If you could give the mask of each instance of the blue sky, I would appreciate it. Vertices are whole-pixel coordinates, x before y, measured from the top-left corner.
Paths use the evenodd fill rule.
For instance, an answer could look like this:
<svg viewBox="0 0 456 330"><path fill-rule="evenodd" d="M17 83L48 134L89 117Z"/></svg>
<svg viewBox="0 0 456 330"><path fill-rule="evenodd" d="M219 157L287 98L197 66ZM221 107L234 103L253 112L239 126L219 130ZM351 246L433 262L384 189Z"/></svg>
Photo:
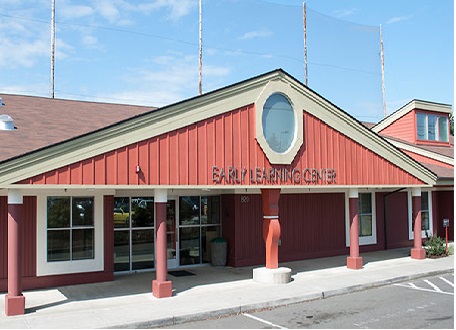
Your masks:
<svg viewBox="0 0 456 330"><path fill-rule="evenodd" d="M452 0L307 0L307 50L309 87L360 120L377 121L383 117L379 36L379 25L382 25L385 54L385 77L387 112L389 114L414 98L449 104L454 102L454 9ZM162 106L198 95L198 0L164 0L142 1L112 0L56 0L56 39L55 98L61 98L156 106ZM282 68L300 81L304 81L302 1L256 0L203 0L203 93L279 68ZM49 96L50 66L50 34L51 0L0 0L1 9L0 14L0 93Z"/></svg>

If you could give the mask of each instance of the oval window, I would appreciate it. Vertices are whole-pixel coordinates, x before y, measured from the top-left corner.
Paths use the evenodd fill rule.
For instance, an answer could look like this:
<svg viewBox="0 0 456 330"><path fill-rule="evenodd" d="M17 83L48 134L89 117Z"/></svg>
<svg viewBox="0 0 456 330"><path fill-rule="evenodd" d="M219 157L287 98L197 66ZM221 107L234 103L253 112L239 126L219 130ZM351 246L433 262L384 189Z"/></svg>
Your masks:
<svg viewBox="0 0 456 330"><path fill-rule="evenodd" d="M263 134L270 148L277 153L285 153L291 146L293 142L295 134L295 125L296 127L294 111L288 99L283 94L275 93L268 97L263 107L262 120Z"/></svg>

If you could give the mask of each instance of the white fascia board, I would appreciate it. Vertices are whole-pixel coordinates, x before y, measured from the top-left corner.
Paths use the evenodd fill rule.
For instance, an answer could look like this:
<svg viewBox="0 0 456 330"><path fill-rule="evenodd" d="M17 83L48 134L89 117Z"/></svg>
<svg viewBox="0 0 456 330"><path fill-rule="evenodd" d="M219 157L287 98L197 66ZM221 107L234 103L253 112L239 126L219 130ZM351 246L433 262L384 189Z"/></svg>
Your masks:
<svg viewBox="0 0 456 330"><path fill-rule="evenodd" d="M46 172L64 166L105 153L127 145L158 136L162 134L188 126L197 122L253 103L266 83L281 76L280 72L272 72L271 74L262 76L227 88L219 91L184 101L120 123L114 126L56 145L47 148L0 164L0 189L5 188L14 183Z"/></svg>
<svg viewBox="0 0 456 330"><path fill-rule="evenodd" d="M336 130L399 167L403 169L420 180L429 185L434 185L437 179L436 175L401 151L384 139L357 121L352 117L339 109L317 94L313 93L302 85L294 83L293 87L298 89L303 96L304 110L318 118Z"/></svg>
<svg viewBox="0 0 456 330"><path fill-rule="evenodd" d="M401 149L409 151L429 158L448 164L454 166L454 158L453 158L443 155L427 150L423 149L419 147L410 145L405 143L393 140L386 137L385 138L386 140L397 147Z"/></svg>
<svg viewBox="0 0 456 330"><path fill-rule="evenodd" d="M267 83L272 80L279 80L284 84L288 84L301 95L302 109L323 121L331 127L405 170L428 185L434 185L437 177L423 166L406 155L391 144L368 129L347 114L282 71L275 71L270 73L226 88L218 91L175 104L123 122L119 124L18 158L0 164L0 189L8 187L15 182L89 158L187 126L199 121L243 107L254 103Z"/></svg>

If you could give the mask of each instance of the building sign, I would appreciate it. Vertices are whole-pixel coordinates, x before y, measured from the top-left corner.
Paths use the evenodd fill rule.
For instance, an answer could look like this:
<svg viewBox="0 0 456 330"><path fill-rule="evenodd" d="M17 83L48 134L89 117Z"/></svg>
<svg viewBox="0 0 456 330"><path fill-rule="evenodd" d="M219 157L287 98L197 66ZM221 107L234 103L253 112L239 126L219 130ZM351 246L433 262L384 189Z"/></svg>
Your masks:
<svg viewBox="0 0 456 330"><path fill-rule="evenodd" d="M218 184L229 184L233 185L240 184L283 184L306 185L317 185L336 184L336 170L331 168L321 168L323 169L309 168L301 169L297 168L275 167L268 168L262 167L249 168L244 167L242 168L232 167L224 168L226 167L212 166L212 182Z"/></svg>

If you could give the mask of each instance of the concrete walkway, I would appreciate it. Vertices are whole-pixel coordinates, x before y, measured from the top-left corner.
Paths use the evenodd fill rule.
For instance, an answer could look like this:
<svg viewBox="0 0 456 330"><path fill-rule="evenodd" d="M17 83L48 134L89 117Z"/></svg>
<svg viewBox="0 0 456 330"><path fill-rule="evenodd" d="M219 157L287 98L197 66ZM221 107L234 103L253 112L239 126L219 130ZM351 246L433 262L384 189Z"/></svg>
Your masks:
<svg viewBox="0 0 456 330"><path fill-rule="evenodd" d="M445 273L454 273L454 256L437 259L414 260L410 258L410 248L366 253L362 254L364 266L362 270L351 270L346 268L346 256L342 256L279 264L292 269L292 282L280 285L255 283L252 279L252 267L239 268L206 266L190 268L180 276L169 275L169 279L173 282L173 297L160 299L153 297L150 284L155 277L155 272L148 272L116 276L114 282L67 286L23 292L26 299L26 315L6 317L4 311L4 294L0 294L0 328L147 328L181 323L186 321L249 311L253 310L322 298L371 288L405 280Z"/></svg>

